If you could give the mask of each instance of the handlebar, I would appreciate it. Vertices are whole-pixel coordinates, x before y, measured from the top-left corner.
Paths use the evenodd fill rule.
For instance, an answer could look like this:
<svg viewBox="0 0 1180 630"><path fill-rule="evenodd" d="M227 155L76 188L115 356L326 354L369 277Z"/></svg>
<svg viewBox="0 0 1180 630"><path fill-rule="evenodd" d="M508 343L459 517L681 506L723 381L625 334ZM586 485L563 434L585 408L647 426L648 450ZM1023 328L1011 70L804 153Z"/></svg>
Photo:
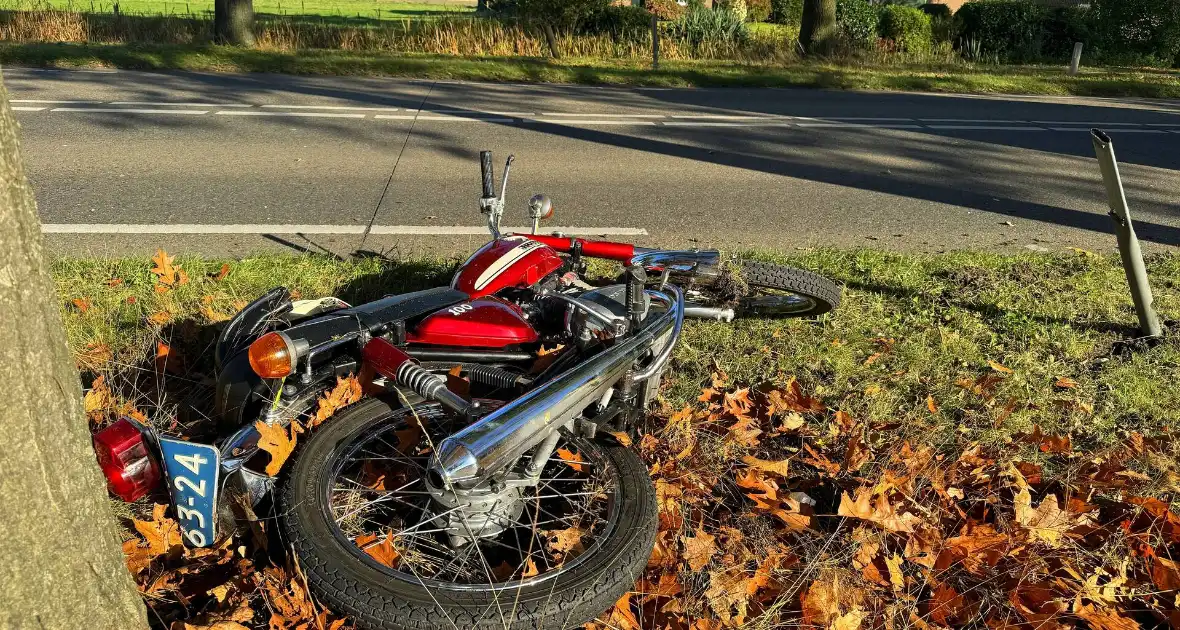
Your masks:
<svg viewBox="0 0 1180 630"><path fill-rule="evenodd" d="M484 199L495 197L494 186L494 177L491 151L480 151L481 170L482 180L482 196Z"/></svg>
<svg viewBox="0 0 1180 630"><path fill-rule="evenodd" d="M545 244L559 252L570 253L578 246L583 256L619 261L625 263L638 253L637 248L632 244L584 239L573 237L538 235L528 234L519 234L519 235Z"/></svg>

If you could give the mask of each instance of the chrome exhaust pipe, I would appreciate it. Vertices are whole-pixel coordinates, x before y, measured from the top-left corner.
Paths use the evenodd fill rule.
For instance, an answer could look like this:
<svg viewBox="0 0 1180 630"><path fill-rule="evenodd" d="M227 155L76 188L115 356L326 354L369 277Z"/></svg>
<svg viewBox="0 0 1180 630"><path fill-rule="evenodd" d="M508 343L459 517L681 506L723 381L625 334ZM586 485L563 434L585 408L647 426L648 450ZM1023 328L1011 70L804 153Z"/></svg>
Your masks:
<svg viewBox="0 0 1180 630"><path fill-rule="evenodd" d="M657 275L667 271L671 281L681 284L697 284L711 287L721 276L721 266L720 253L716 250L658 250L637 247L630 263L641 266L647 271Z"/></svg>
<svg viewBox="0 0 1180 630"><path fill-rule="evenodd" d="M658 350L652 362L644 371L662 368L677 341L683 320L684 298L679 288L669 285L662 291L647 291L653 298L668 305L667 310L630 337L603 351L445 439L439 444L431 468L445 482L461 487L472 487L487 479L489 475L508 468L555 431L571 422L589 405L602 398L605 392L628 376L635 364L649 349ZM668 339L664 348L653 349L654 342L664 336Z"/></svg>

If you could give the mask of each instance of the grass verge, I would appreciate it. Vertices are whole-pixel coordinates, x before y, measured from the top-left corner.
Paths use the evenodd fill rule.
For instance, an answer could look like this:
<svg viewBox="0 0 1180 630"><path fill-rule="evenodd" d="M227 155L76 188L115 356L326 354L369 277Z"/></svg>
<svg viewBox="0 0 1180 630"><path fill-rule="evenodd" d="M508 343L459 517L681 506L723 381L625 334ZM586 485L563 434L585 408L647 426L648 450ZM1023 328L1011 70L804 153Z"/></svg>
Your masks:
<svg viewBox="0 0 1180 630"><path fill-rule="evenodd" d="M442 55L391 55L328 50L304 50L292 53L207 45L117 45L33 43L0 43L0 64L66 68L107 67L142 70L183 70L213 72L262 72L317 75L397 76L456 80L599 84L671 87L804 87L859 90L894 90L957 93L986 93L1128 97L1180 98L1180 82L1174 72L1135 69L1094 69L1069 77L1062 68L1037 66L947 66L913 65L852 67L809 62L780 66L717 61L663 61L659 70L652 70L646 61L569 58L558 60L511 57L461 57Z"/></svg>
<svg viewBox="0 0 1180 630"><path fill-rule="evenodd" d="M818 270L846 285L839 310L819 321L689 322L660 399L637 447L651 469L660 503L660 535L645 577L596 627L701 629L818 626L857 628L868 618L883 618L891 627L974 627L982 617L992 627L1085 620L1092 627L1151 627L1173 619L1180 580L1180 518L1168 504L1180 491L1180 444L1169 436L1180 410L1180 343L1174 335L1156 344L1127 344L1136 320L1118 258L1089 253L908 255L871 250L820 250L787 257L768 251L750 255ZM102 373L113 392L177 431L209 411L210 341L230 311L278 283L310 298L333 293L354 302L446 282L458 259L340 261L321 257L263 256L236 261L178 258L188 280L162 292L147 260L60 260L53 265L69 339L88 383ZM276 590L274 560L255 545L244 567L212 602L205 568L214 556L193 554L186 565L165 556L132 566L160 619L208 624L229 617L263 627L275 603L302 594ZM1147 260L1160 312L1167 319L1180 312L1180 256L1158 255ZM204 390L205 394L171 399L162 381ZM146 548L130 544L129 562Z"/></svg>

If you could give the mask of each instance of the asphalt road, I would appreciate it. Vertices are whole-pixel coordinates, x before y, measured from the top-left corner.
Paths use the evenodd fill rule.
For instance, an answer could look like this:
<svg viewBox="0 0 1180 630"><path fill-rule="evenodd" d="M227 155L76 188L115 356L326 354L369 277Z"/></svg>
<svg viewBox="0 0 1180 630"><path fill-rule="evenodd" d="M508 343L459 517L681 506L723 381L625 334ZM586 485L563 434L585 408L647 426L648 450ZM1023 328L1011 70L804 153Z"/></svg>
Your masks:
<svg viewBox="0 0 1180 630"><path fill-rule="evenodd" d="M48 71L7 68L3 75L22 127L23 150L52 249L66 253L116 253L164 246L179 250L239 254L262 247L352 250L375 210L377 227L366 249L465 252L480 241L478 150L494 149L498 167L509 151L518 157L509 185L508 225L523 225L525 199L535 191L554 198L557 224L585 234L612 233L622 239L672 246L876 246L910 250L1114 248L1114 240L1088 129L1100 126L1114 138L1137 228L1148 249L1180 245L1180 103L1139 99L1028 98L764 89L652 89L461 83L382 79L174 73Z"/></svg>

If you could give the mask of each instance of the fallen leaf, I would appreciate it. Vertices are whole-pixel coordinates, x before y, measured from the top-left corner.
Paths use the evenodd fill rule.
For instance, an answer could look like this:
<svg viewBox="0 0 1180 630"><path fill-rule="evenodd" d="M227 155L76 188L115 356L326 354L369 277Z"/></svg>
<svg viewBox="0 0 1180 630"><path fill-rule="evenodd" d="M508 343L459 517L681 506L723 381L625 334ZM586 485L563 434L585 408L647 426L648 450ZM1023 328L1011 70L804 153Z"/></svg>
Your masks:
<svg viewBox="0 0 1180 630"><path fill-rule="evenodd" d="M895 553L884 560L888 570L890 583L895 591L899 591L905 589L905 578L901 568L904 559L899 555Z"/></svg>
<svg viewBox="0 0 1180 630"><path fill-rule="evenodd" d="M613 608L607 613L606 622L608 628L620 630L644 630L632 609L631 602L632 593L628 592L621 597L615 604Z"/></svg>
<svg viewBox="0 0 1180 630"><path fill-rule="evenodd" d="M391 532L380 538L375 534L369 533L357 537L355 542L365 553L381 564L391 568L395 568L400 555L393 545L393 537Z"/></svg>
<svg viewBox="0 0 1180 630"><path fill-rule="evenodd" d="M872 458L872 454L866 442L860 434L854 434L848 441L845 451L844 461L845 470L849 472L856 472L866 463Z"/></svg>
<svg viewBox="0 0 1180 630"><path fill-rule="evenodd" d="M1154 584L1163 591L1170 591L1175 592L1180 591L1180 563L1158 556L1152 560L1151 575Z"/></svg>
<svg viewBox="0 0 1180 630"><path fill-rule="evenodd" d="M147 318L147 321L158 326L162 326L171 321L172 315L167 311L159 311L154 313Z"/></svg>
<svg viewBox="0 0 1180 630"><path fill-rule="evenodd" d="M778 475L785 478L789 473L789 460L780 460L776 461L759 459L759 458L749 455L742 457L742 462L752 468L762 471Z"/></svg>
<svg viewBox="0 0 1180 630"><path fill-rule="evenodd" d="M308 420L308 428L315 428L331 417L339 410L360 400L363 395L362 385L356 376L350 374L346 377L337 377L337 382L333 389L322 396L318 401L318 406L315 415Z"/></svg>
<svg viewBox="0 0 1180 630"><path fill-rule="evenodd" d="M873 523L891 532L904 533L913 533L921 519L912 513L898 511L895 505L891 504L883 494L877 496L876 502L872 500L873 494L870 488L859 488L855 502L847 493L843 491L838 509L838 515L856 518Z"/></svg>
<svg viewBox="0 0 1180 630"><path fill-rule="evenodd" d="M84 298L76 298L72 300L72 304L79 312L83 314L87 312L91 307L91 303L89 298L82 297Z"/></svg>
<svg viewBox="0 0 1180 630"><path fill-rule="evenodd" d="M99 375L92 383L90 389L84 394L84 412L93 424L103 420L107 412L115 406L114 396L103 375Z"/></svg>
<svg viewBox="0 0 1180 630"><path fill-rule="evenodd" d="M225 279L228 275L230 271L230 265L224 262L220 269L217 273L213 275L212 279L215 281L220 281Z"/></svg>
<svg viewBox="0 0 1180 630"><path fill-rule="evenodd" d="M174 265L174 256L169 256L161 247L150 261L154 264L150 272L157 276L156 292L163 292L180 285L186 284L188 280L187 274L178 266Z"/></svg>
<svg viewBox="0 0 1180 630"><path fill-rule="evenodd" d="M1077 383L1074 379L1067 377L1063 376L1056 379L1054 386L1058 388L1065 389L1073 389L1077 387Z"/></svg>
<svg viewBox="0 0 1180 630"><path fill-rule="evenodd" d="M1025 528L1034 540L1039 540L1051 546L1057 546L1061 543L1062 535L1077 524L1070 514L1060 509L1056 495L1050 494L1044 498L1039 506L1033 510L1031 506L1031 494L1027 488L1023 488L1014 496L1014 514L1016 522Z"/></svg>
<svg viewBox="0 0 1180 630"><path fill-rule="evenodd" d="M698 527L694 537L683 537L684 549L683 557L692 571L697 572L701 570L709 563L716 552L715 536L706 533L702 528Z"/></svg>
<svg viewBox="0 0 1180 630"><path fill-rule="evenodd" d="M143 538L147 544L146 551L152 558L178 550L182 545L182 535L179 525L173 520L165 515L168 506L161 504L154 504L151 522L135 519L133 523L136 530Z"/></svg>
<svg viewBox="0 0 1180 630"><path fill-rule="evenodd" d="M575 526L558 530L545 530L547 545L550 551L554 553L559 562L564 560L568 554L582 551L581 541L587 532L581 528Z"/></svg>
<svg viewBox="0 0 1180 630"><path fill-rule="evenodd" d="M1139 630L1140 626L1135 620L1121 615L1115 610L1107 607L1100 607L1093 605L1085 605L1078 608L1075 615L1088 623L1092 630Z"/></svg>
<svg viewBox="0 0 1180 630"><path fill-rule="evenodd" d="M255 426L259 433L258 448L270 454L270 460L265 469L266 474L273 477L277 476L282 467L295 448L298 434L303 432L303 427L296 421L292 421L286 431L280 424L268 424L262 421L256 421Z"/></svg>
<svg viewBox="0 0 1180 630"><path fill-rule="evenodd" d="M995 361L988 360L988 366L997 372L1008 374L1013 373L1013 370Z"/></svg>
<svg viewBox="0 0 1180 630"><path fill-rule="evenodd" d="M625 432L609 432L619 443L621 445L625 447L630 447L633 442L632 438Z"/></svg>
<svg viewBox="0 0 1180 630"><path fill-rule="evenodd" d="M580 454L569 450L565 448L560 448L556 450L556 455L572 469L577 472L585 472L585 461Z"/></svg>
<svg viewBox="0 0 1180 630"><path fill-rule="evenodd" d="M762 434L762 430L758 427L758 423L755 418L748 416L739 416L734 424L728 428L728 439L736 444L749 448L755 448L760 442L758 436Z"/></svg>
<svg viewBox="0 0 1180 630"><path fill-rule="evenodd" d="M937 415L939 412L939 407L932 396L933 395L928 395L926 401L927 407L931 414Z"/></svg>

